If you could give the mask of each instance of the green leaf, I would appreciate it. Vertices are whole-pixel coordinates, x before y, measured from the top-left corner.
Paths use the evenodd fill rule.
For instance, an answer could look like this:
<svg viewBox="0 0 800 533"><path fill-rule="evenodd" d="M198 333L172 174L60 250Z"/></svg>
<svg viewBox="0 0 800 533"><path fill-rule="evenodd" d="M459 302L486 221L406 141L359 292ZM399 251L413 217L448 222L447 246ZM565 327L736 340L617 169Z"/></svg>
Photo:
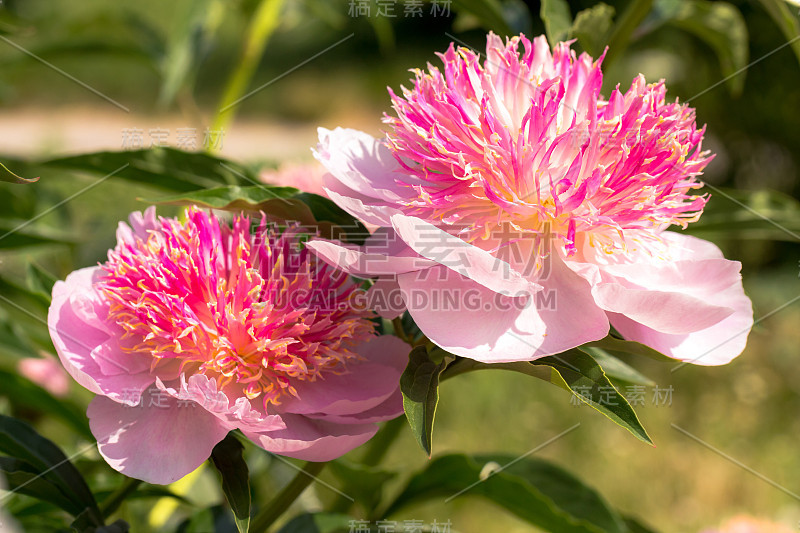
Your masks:
<svg viewBox="0 0 800 533"><path fill-rule="evenodd" d="M159 198L140 199L145 202L160 205L176 205L181 206L196 205L208 208L235 211L264 212L273 220L298 222L305 226L319 228L322 235L340 237L351 242L362 243L369 234L368 230L359 222L329 199L310 193L304 193L292 187L278 187L264 184L250 187L229 186L197 191ZM325 223L335 224L340 227L336 229Z"/></svg>
<svg viewBox="0 0 800 533"><path fill-rule="evenodd" d="M485 28L496 32L502 36L514 34L505 18L502 6L498 0L453 0L453 6L456 12L467 12L475 15Z"/></svg>
<svg viewBox="0 0 800 533"><path fill-rule="evenodd" d="M621 518L606 503L599 494L566 471L546 461L524 456L502 455L483 455L471 457L460 453L436 458L424 469L412 477L408 484L383 515L389 516L414 503L426 503L444 497L446 503L456 498L475 496L483 497L542 530L562 533L621 533L625 531Z"/></svg>
<svg viewBox="0 0 800 533"><path fill-rule="evenodd" d="M713 49L717 56L724 76L732 76L729 81L731 92L735 95L741 94L745 78L743 69L747 66L749 55L747 27L743 16L737 7L727 2L702 0L685 0L680 3L680 8L670 23L694 34L705 42Z"/></svg>
<svg viewBox="0 0 800 533"><path fill-rule="evenodd" d="M438 403L438 393L439 377L442 371L446 368L449 357L437 362L432 361L426 346L419 346L410 351L408 364L400 379L400 386L403 397L403 404L405 413L415 438L425 452L430 458L432 451L432 434L436 408Z"/></svg>
<svg viewBox="0 0 800 533"><path fill-rule="evenodd" d="M279 530L278 533L346 533L351 530L350 525L353 520L350 516L340 514L328 513L323 512L321 513L309 513L300 515L294 518Z"/></svg>
<svg viewBox="0 0 800 533"><path fill-rule="evenodd" d="M232 509L237 527L240 533L245 533L249 530L251 506L251 498L248 467L242 455L243 446L233 435L229 434L214 447L210 459L221 475L223 492Z"/></svg>
<svg viewBox="0 0 800 533"><path fill-rule="evenodd" d="M129 180L135 183L175 191L186 192L223 185L248 184L258 183L258 177L247 168L241 165L203 153L188 152L166 147L139 150L99 152L59 158L41 163L46 166L93 173L105 176L115 172L114 177Z"/></svg>
<svg viewBox="0 0 800 533"><path fill-rule="evenodd" d="M84 507L72 500L61 488L41 476L37 469L22 460L8 457L0 457L0 474L6 479L9 490L50 503L76 516L84 511Z"/></svg>
<svg viewBox="0 0 800 533"><path fill-rule="evenodd" d="M384 485L395 477L397 473L378 468L349 462L343 459L338 459L329 463L328 468L333 474L345 484L347 492L369 513L378 506L382 498Z"/></svg>
<svg viewBox="0 0 800 533"><path fill-rule="evenodd" d="M578 348L593 357L603 369L606 375L610 378L636 385L655 386L655 382L642 374L637 370L613 355L600 348L588 346L586 347L582 346Z"/></svg>
<svg viewBox="0 0 800 533"><path fill-rule="evenodd" d="M94 510L99 517L99 511L93 495L80 473L58 447L54 443L38 434L32 427L23 422L4 415L0 415L0 452L30 465L34 472L41 475L42 479L54 485L72 502L82 511L88 508Z"/></svg>
<svg viewBox="0 0 800 533"><path fill-rule="evenodd" d="M799 63L800 61L800 39L797 38L800 36L800 20L798 17L787 4L787 0L760 0L761 4L773 20L780 28L786 40L792 42L791 46Z"/></svg>
<svg viewBox="0 0 800 533"><path fill-rule="evenodd" d="M605 374L602 368L589 354L577 349L527 362L494 363L490 364L482 363L468 359L460 359L452 367L447 369L446 377L469 371L488 369L509 370L526 374L551 383L571 393L584 403L592 407L619 425L626 429L639 439L649 444L653 443L628 401L614 386Z"/></svg>
<svg viewBox="0 0 800 533"><path fill-rule="evenodd" d="M586 52L595 57L599 57L602 53L610 35L615 12L614 8L602 2L600 2L592 7L578 12L572 25L571 30L571 36L577 38L579 42Z"/></svg>
<svg viewBox="0 0 800 533"><path fill-rule="evenodd" d="M185 206L194 205L216 209L234 211L251 211L256 212L267 209L275 202L284 202L300 193L297 189L290 187L277 187L264 185L243 187L235 186L227 186L195 191L166 197L154 198L139 198L143 202L160 205L168 205Z"/></svg>
<svg viewBox="0 0 800 533"><path fill-rule="evenodd" d="M33 183L39 180L39 177L30 179L23 178L17 175L8 169L4 164L0 162L0 182L7 182L20 184L27 183Z"/></svg>
<svg viewBox="0 0 800 533"><path fill-rule="evenodd" d="M572 19L568 3L564 0L541 0L540 16L544 24L547 38L551 47L560 41L567 40L572 24Z"/></svg>
<svg viewBox="0 0 800 533"><path fill-rule="evenodd" d="M4 384L0 392L0 397L6 397L12 405L19 409L32 410L55 417L86 438L90 440L94 439L89 427L85 413L85 408L81 408L68 400L55 398L47 391L15 373L0 370L0 383Z"/></svg>

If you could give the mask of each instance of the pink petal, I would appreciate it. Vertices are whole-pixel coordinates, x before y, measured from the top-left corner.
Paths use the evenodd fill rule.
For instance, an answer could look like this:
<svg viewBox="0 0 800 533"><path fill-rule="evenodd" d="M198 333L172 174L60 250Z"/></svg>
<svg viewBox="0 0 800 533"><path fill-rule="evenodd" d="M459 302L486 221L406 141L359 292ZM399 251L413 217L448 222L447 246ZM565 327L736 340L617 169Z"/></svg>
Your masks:
<svg viewBox="0 0 800 533"><path fill-rule="evenodd" d="M374 435L378 428L377 424L340 424L319 420L313 420L301 415L283 414L282 417L287 426L285 430L270 432L260 434L244 431L245 436L261 447L270 452L281 455L308 461L329 461L337 458L368 441Z"/></svg>
<svg viewBox="0 0 800 533"><path fill-rule="evenodd" d="M185 373L181 375L173 387L166 386L160 379L156 379L156 386L162 391L184 404L192 401L196 406L213 414L222 421L225 426L231 429L245 429L258 432L285 429L285 425L279 415L265 414L254 407L246 397L241 396L231 401L225 393L217 388L216 380L201 374L195 374L186 379Z"/></svg>
<svg viewBox="0 0 800 533"><path fill-rule="evenodd" d="M693 364L710 366L727 364L743 352L746 345L748 335L753 325L753 314L751 300L744 295L743 289L739 287L728 291L730 293L738 292L738 294L727 294L725 304L734 308L734 313L718 323L702 330L683 335L672 335L660 332L637 323L622 315L609 314L610 321L619 332L627 339L636 341L651 347L670 357Z"/></svg>
<svg viewBox="0 0 800 533"><path fill-rule="evenodd" d="M305 244L317 255L328 263L354 276L364 278L401 273L428 268L435 265L435 263L419 256L410 251L410 255L402 256L390 254L387 244L381 244L371 238L364 247L316 238Z"/></svg>
<svg viewBox="0 0 800 533"><path fill-rule="evenodd" d="M399 387L386 401L368 410L350 415L310 414L305 416L310 418L345 424L358 424L379 422L394 419L404 413L403 400Z"/></svg>
<svg viewBox="0 0 800 533"><path fill-rule="evenodd" d="M403 188L396 183L397 171L402 168L397 162L389 149L384 143L365 133L353 129L337 128L333 130L318 128L320 142L315 153L316 158L326 167L331 174L345 186L362 195L391 203L408 194L408 190Z"/></svg>
<svg viewBox="0 0 800 533"><path fill-rule="evenodd" d="M359 346L357 352L364 358L363 362L348 365L346 373L335 375L327 375L313 382L296 381L291 384L297 389L297 397L292 397L282 402L278 408L280 412L303 414L318 413L338 415L354 415L371 409L379 405L396 393L400 377L407 363L410 347L396 336L384 335L373 339Z"/></svg>
<svg viewBox="0 0 800 533"><path fill-rule="evenodd" d="M367 306L383 318L390 320L400 317L406 310L406 306L404 302L402 292L395 276L379 278L368 290L366 294L366 300Z"/></svg>
<svg viewBox="0 0 800 533"><path fill-rule="evenodd" d="M587 257L589 261L595 260L598 264L569 262L569 266L592 283L592 293L598 306L610 312L623 315L634 321L666 334L681 335L711 327L734 313L733 308L724 305L714 296L730 287L741 284L740 263L723 259L715 246L705 244L700 240L664 231L662 244L655 243L648 251L641 246L633 249L626 254L613 254L609 257L602 252L591 250L596 255Z"/></svg>
<svg viewBox="0 0 800 533"><path fill-rule="evenodd" d="M418 273L403 274L397 277L409 310L422 332L433 342L454 354L486 362L502 362L530 360L558 353L585 343L602 338L608 333L608 321L604 312L595 305L586 282L566 268L561 261L554 261L546 280L542 280L543 290L528 298L512 298L497 293L442 266L432 268L423 276Z"/></svg>
<svg viewBox="0 0 800 533"><path fill-rule="evenodd" d="M535 291L539 286L525 278L506 262L481 249L466 242L460 238L454 236L419 218L399 214L391 217L392 225L397 233L415 252L428 259L443 265L479 283L495 292L508 295L518 295Z"/></svg>
<svg viewBox="0 0 800 533"><path fill-rule="evenodd" d="M214 446L228 434L228 429L212 414L193 404L180 405L177 400L151 387L142 397L142 407L125 406L101 396L96 397L90 404L87 412L92 432L97 439L99 452L112 467L127 476L155 484L166 484L174 482L195 470L209 457Z"/></svg>
<svg viewBox="0 0 800 533"><path fill-rule="evenodd" d="M48 325L55 348L64 367L78 383L96 394L107 395L121 402L137 402L140 392L153 382L153 378L147 371L141 372L141 366L134 355L97 348L109 343L111 327L94 312L93 299L99 298L93 288L93 282L100 271L98 267L91 267L72 272L64 282L59 281L54 285L52 302L48 314ZM103 369L114 368L114 375L106 374Z"/></svg>

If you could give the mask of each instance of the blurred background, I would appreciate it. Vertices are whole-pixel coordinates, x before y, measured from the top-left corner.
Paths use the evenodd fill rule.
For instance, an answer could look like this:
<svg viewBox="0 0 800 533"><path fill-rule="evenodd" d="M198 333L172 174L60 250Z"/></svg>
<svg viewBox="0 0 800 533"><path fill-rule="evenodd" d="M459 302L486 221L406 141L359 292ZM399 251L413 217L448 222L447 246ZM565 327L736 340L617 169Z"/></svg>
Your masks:
<svg viewBox="0 0 800 533"><path fill-rule="evenodd" d="M691 231L720 245L728 258L742 261L745 287L754 304L757 321L745 353L725 368L680 367L643 359L627 360L658 384L647 387L637 410L657 446L650 448L587 407L576 407L567 393L520 375L492 371L466 375L442 385L433 452L483 452L526 453L580 421L580 427L535 454L553 460L597 489L614 506L639 517L661 532L701 531L741 513L772 519L795 530L800 522L800 456L796 442L800 436L800 261L800 210L795 199L800 191L800 6L784 1L594 1L527 3L515 0L414 2L336 0L119 2L112 0L3 0L0 4L0 161L23 178L42 178L34 185L0 185L0 411L29 421L70 454L85 450L75 461L97 490L111 490L116 481L80 427L90 394L68 380L44 394L34 381L47 367L30 363L27 378L19 375L21 359L55 354L40 321L47 315L42 296L52 278L63 279L71 270L101 262L114 244L116 223L147 204L136 199L163 195L167 187L125 179L97 180L110 171L63 162L67 156L97 152L124 152L164 145L191 151L206 151L235 162L255 175L282 164L310 162L317 127L354 127L379 136L382 112L391 112L386 88L408 84L410 68L440 63L434 52L443 52L452 40L482 50L487 32L577 38L575 48L599 55L607 43L604 94L642 72L649 81L667 80L668 98L688 101L707 130L705 146L717 155L703 177L713 188L707 214ZM187 517L223 502L213 473L205 469L170 488L184 500L156 495L126 504L120 513L138 531L171 531ZM450 520L455 531L526 532L532 527L488 503L466 495L449 502L431 501L394 519ZM255 448L246 451L263 495L284 484L294 471ZM389 452L387 466L408 471L422 467L427 459L406 431ZM47 530L48 505L17 496L9 509L28 530ZM312 509L336 495L316 485L296 505ZM335 486L338 480L329 472L323 478Z"/></svg>

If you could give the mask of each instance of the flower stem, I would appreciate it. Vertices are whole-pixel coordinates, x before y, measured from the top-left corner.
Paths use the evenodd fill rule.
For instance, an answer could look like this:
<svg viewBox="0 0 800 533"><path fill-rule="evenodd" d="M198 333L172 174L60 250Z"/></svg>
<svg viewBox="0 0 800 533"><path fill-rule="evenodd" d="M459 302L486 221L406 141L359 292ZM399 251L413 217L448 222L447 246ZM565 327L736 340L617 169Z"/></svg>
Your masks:
<svg viewBox="0 0 800 533"><path fill-rule="evenodd" d="M100 507L100 511L103 517L107 518L116 511L129 495L137 490L142 481L134 478L126 478L118 489L117 489L105 499Z"/></svg>
<svg viewBox="0 0 800 533"><path fill-rule="evenodd" d="M308 462L304 467L281 491L254 519L250 526L250 532L257 533L265 532L289 507L300 495L324 468L327 463L323 462Z"/></svg>

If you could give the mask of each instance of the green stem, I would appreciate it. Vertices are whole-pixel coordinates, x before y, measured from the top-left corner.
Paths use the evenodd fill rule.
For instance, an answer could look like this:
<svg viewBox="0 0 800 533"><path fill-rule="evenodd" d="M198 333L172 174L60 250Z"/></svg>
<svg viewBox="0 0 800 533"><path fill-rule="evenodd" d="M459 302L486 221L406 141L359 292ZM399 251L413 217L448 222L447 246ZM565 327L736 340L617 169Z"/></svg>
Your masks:
<svg viewBox="0 0 800 533"><path fill-rule="evenodd" d="M267 43L278 24L281 10L285 0L262 0L257 7L248 30L241 56L235 69L228 80L215 117L212 124L211 131L221 134L228 126L234 117L237 101L241 98L248 86L262 56ZM213 149L214 143L210 143L209 152Z"/></svg>
<svg viewBox="0 0 800 533"><path fill-rule="evenodd" d="M254 519L250 527L250 532L257 533L265 532L289 507L300 495L324 468L327 463L323 462L308 462L305 466L281 491L277 496L270 501L266 508L261 511Z"/></svg>
<svg viewBox="0 0 800 533"><path fill-rule="evenodd" d="M106 498L100 507L100 511L103 517L107 518L116 511L129 495L137 490L142 481L134 478L126 478L122 485Z"/></svg>

